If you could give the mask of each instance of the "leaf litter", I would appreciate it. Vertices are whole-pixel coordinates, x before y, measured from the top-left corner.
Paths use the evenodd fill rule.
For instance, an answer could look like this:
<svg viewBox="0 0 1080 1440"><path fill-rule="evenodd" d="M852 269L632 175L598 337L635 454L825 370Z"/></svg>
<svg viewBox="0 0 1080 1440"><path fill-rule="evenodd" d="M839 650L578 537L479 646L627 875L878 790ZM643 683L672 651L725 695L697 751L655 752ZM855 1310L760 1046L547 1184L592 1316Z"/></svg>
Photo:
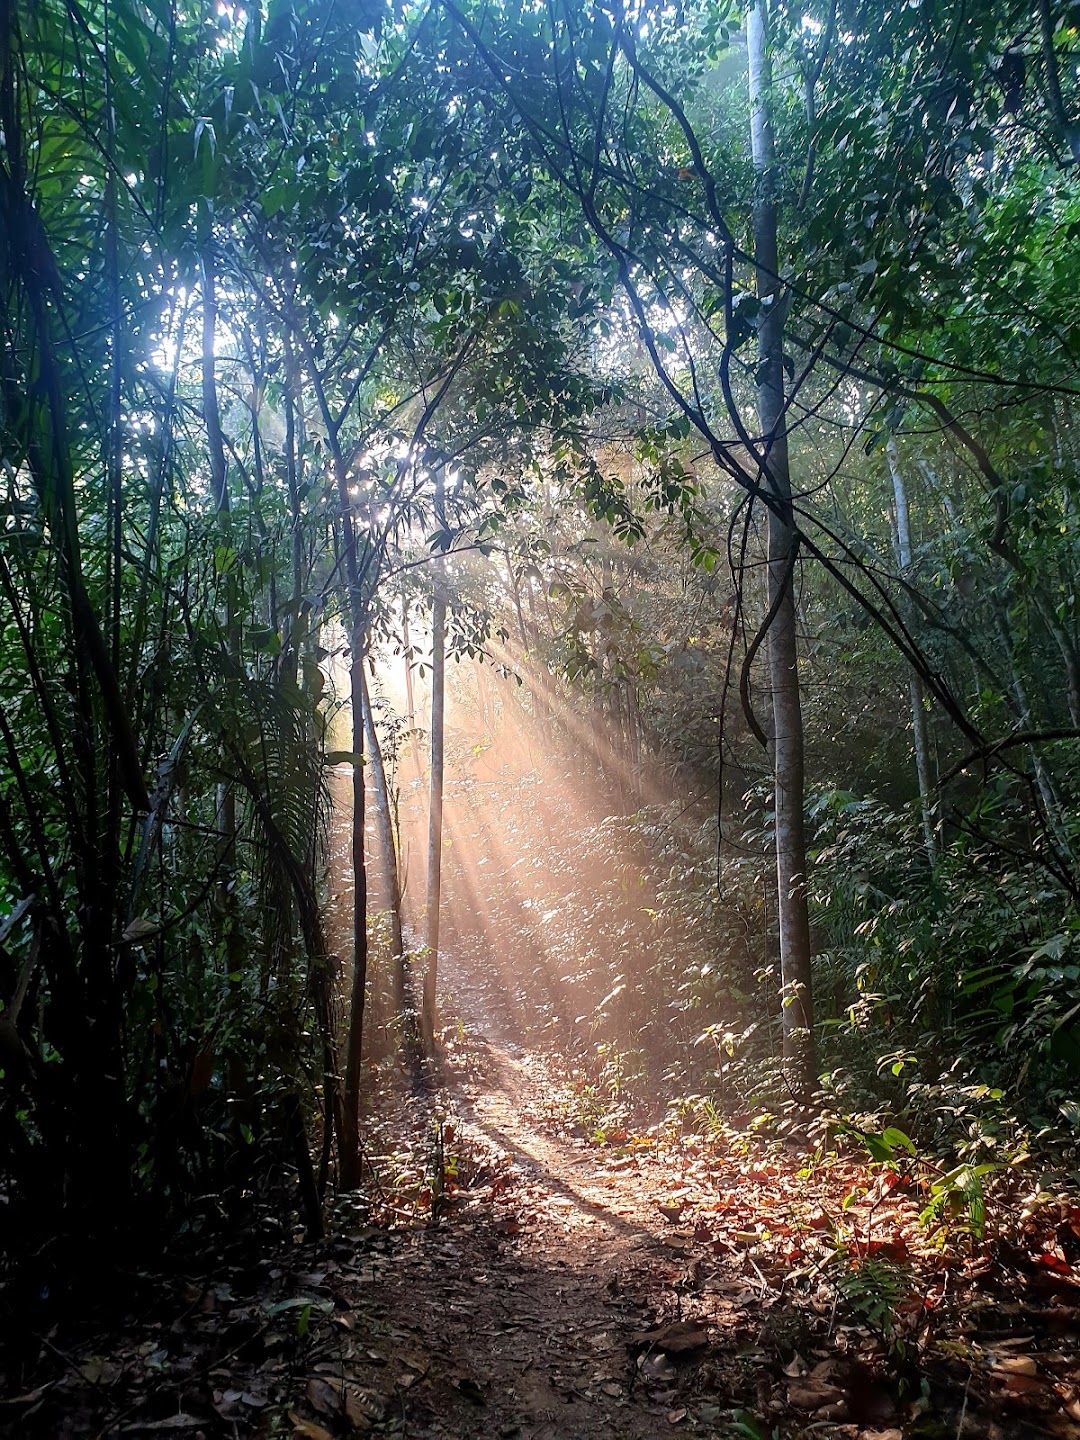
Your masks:
<svg viewBox="0 0 1080 1440"><path fill-rule="evenodd" d="M616 1129L614 1142L596 1146L572 1123L573 1097L554 1057L522 1049L486 1011L482 983L465 973L454 980L470 1024L449 1043L443 1088L428 1097L386 1098L368 1136L370 1183L363 1195L339 1204L329 1240L219 1264L204 1277L151 1277L125 1319L106 1328L89 1317L44 1336L32 1363L8 1378L0 1405L0 1434L93 1438L164 1433L196 1437L397 1436L413 1440L653 1440L662 1435L842 1440L1080 1437L1080 1211L1065 1198L1029 1210L1007 1235L948 1246L919 1224L926 1200L910 1176L843 1158L811 1166L795 1151L657 1129Z"/></svg>

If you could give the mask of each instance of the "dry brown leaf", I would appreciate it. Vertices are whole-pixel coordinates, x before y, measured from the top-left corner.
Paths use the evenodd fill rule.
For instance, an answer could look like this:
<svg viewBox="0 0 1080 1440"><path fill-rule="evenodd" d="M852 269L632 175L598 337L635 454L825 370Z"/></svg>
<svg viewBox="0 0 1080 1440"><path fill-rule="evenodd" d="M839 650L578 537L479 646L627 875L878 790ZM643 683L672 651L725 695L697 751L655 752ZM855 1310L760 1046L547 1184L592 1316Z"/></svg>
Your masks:
<svg viewBox="0 0 1080 1440"><path fill-rule="evenodd" d="M709 1333L704 1327L693 1322L683 1321L674 1321L654 1330L637 1332L631 1335L629 1343L638 1346L647 1346L673 1354L689 1353L706 1347L709 1343Z"/></svg>
<svg viewBox="0 0 1080 1440"><path fill-rule="evenodd" d="M677 1371L671 1359L664 1352L658 1352L638 1361L641 1374L647 1379L665 1385L671 1385L677 1380Z"/></svg>
<svg viewBox="0 0 1080 1440"><path fill-rule="evenodd" d="M1046 1383L1041 1377L1023 1374L1007 1374L1004 1378L1005 1385L1010 1393L1017 1395L1026 1395L1046 1392Z"/></svg>
<svg viewBox="0 0 1080 1440"><path fill-rule="evenodd" d="M808 1411L815 1411L826 1405L835 1404L843 1398L841 1391L835 1386L808 1378L791 1383L788 1388L788 1401L793 1408Z"/></svg>
<svg viewBox="0 0 1080 1440"><path fill-rule="evenodd" d="M294 1428L293 1434L305 1437L305 1440L333 1440L331 1433L323 1427L314 1422L302 1418L294 1412L290 1411L289 1418Z"/></svg>
<svg viewBox="0 0 1080 1440"><path fill-rule="evenodd" d="M1037 1376L1039 1372L1037 1363L1032 1356L1016 1356L1001 1359L996 1362L995 1368L1010 1375L1017 1376Z"/></svg>
<svg viewBox="0 0 1080 1440"><path fill-rule="evenodd" d="M319 1376L313 1376L308 1380L305 1393L308 1403L321 1415L336 1418L342 1414L342 1398L337 1388Z"/></svg>
<svg viewBox="0 0 1080 1440"><path fill-rule="evenodd" d="M353 1428L361 1430L368 1429L382 1418L386 1409L386 1399L376 1392L359 1390L347 1390L344 1399L344 1413Z"/></svg>

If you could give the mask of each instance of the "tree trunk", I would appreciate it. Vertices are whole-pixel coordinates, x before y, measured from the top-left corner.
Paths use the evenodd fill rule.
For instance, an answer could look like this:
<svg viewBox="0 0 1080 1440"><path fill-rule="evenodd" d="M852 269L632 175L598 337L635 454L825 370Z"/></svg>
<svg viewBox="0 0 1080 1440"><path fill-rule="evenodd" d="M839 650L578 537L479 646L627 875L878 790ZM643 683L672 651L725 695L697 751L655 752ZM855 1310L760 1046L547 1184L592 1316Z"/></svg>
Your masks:
<svg viewBox="0 0 1080 1440"><path fill-rule="evenodd" d="M286 476L289 506L291 587L288 614L284 626L280 673L295 681L299 662L299 646L304 630L300 620L304 575L304 563L301 489L303 481L305 435L301 371L296 359L291 337L287 332L284 338L285 391L284 395Z"/></svg>
<svg viewBox="0 0 1080 1440"><path fill-rule="evenodd" d="M350 705L352 736L352 826L351 855L354 885L353 904L353 963L343 1091L344 1137L340 1159L341 1183L344 1190L358 1189L361 1181L361 1160L359 1137L363 1034L366 999L368 960L367 920L367 878L365 845L364 714L364 692L363 669L366 634L360 611L359 597L354 589L352 603L354 616L350 634ZM358 570L355 546L355 528L350 522L346 539L347 569L354 579Z"/></svg>
<svg viewBox="0 0 1080 1440"><path fill-rule="evenodd" d="M761 301L757 398L763 450L762 478L772 497L768 528L768 566L770 611L773 615L768 648L772 698L772 755L774 770L776 852L783 1012L784 1057L790 1081L798 1094L807 1095L815 1084L810 940L807 901L804 820L804 741L797 653L794 575L797 541L791 518L791 491L785 413L783 354L784 304L778 261L775 157L770 111L772 78L767 46L767 13L765 0L757 0L747 20L752 156L756 179L753 225L758 294Z"/></svg>
<svg viewBox="0 0 1080 1440"><path fill-rule="evenodd" d="M407 716L410 750L415 780L419 781L422 776L422 764L417 740L416 715L409 626L409 605L407 596L403 592L402 599L402 634L404 650L404 678L406 694Z"/></svg>
<svg viewBox="0 0 1080 1440"><path fill-rule="evenodd" d="M935 789L931 765L924 686L920 677L912 672L909 683L914 752L916 765L924 843L931 869L936 863L936 840L934 826L934 803ZM900 465L895 439L890 436L886 450L894 494L897 534L897 551L901 574L906 577L911 565L911 543L910 518L905 481Z"/></svg>
<svg viewBox="0 0 1080 1440"><path fill-rule="evenodd" d="M366 679L362 675L366 743L372 771L376 816L383 857L391 923L391 954L394 976L395 1006L402 1023L407 1025L406 1009L408 988L405 969L399 865L390 794L383 754L375 725Z"/></svg>
<svg viewBox="0 0 1080 1440"><path fill-rule="evenodd" d="M1021 728L1031 730L1035 724L1027 689L1017 664L1016 650L1007 606L1003 603L994 603L994 615L1004 653L1007 659L1018 721ZM1049 775L1036 746L1029 746L1029 752L1036 786L1045 814L1046 822L1059 844L1063 837L1061 821L1062 812Z"/></svg>
<svg viewBox="0 0 1080 1440"><path fill-rule="evenodd" d="M213 233L210 222L201 217L202 319L201 381L203 414L210 460L213 502L223 543L228 543L231 536L230 499L216 375L217 300ZM236 1033L242 1033L243 992L239 978L244 966L235 888L237 825L236 793L233 784L225 781L218 784L216 826L218 832L219 876L217 898L224 931L228 991L227 1004L236 1024ZM227 652L239 673L241 634L235 566L230 566L225 576L224 634ZM249 1091L247 1058L243 1046L231 1045L227 1063L227 1086L233 1096L247 1100Z"/></svg>
<svg viewBox="0 0 1080 1440"><path fill-rule="evenodd" d="M303 349L330 450L340 512L349 622L352 782L351 863L354 881L352 978L342 1091L343 1134L340 1144L340 1184L345 1191L359 1188L362 1167L359 1134L363 1041L368 968L367 885L365 822L363 663L368 640L368 613L363 586L370 557L366 549L362 566L349 482L348 464L341 447L339 429L327 398L323 377L300 328L293 333Z"/></svg>
<svg viewBox="0 0 1080 1440"><path fill-rule="evenodd" d="M436 1020L436 1000L438 975L443 825L445 682L445 567L440 559L434 562L434 594L432 618L432 673L428 855L427 874L427 965L424 978L422 1013L422 1035L427 1052L433 1055ZM445 530L443 471L439 469L436 476L435 507L439 525Z"/></svg>

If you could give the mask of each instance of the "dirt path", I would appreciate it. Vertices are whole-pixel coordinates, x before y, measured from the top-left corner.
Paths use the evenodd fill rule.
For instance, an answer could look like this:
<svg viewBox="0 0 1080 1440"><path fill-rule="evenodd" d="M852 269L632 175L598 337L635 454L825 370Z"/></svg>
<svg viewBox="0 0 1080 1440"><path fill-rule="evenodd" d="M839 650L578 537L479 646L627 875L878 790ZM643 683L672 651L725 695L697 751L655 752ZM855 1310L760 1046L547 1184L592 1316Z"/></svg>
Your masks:
<svg viewBox="0 0 1080 1440"><path fill-rule="evenodd" d="M452 1047L443 1101L445 1156L461 1182L443 1226L410 1232L367 1295L373 1336L385 1327L395 1379L395 1419L410 1440L472 1440L487 1436L540 1440L650 1440L679 1433L764 1440L772 1428L753 1419L782 1409L770 1371L776 1347L762 1348L762 1280L745 1258L717 1257L704 1235L680 1224L688 1187L647 1139L610 1147L591 1145L573 1118L573 1096L548 1059L520 1043L512 1000L486 977L460 964L450 967L451 1004L462 1018L461 1044ZM887 1436L889 1431L831 1427L820 1414L815 1434ZM385 1379L378 1355L371 1381L385 1394Z"/></svg>
<svg viewBox="0 0 1080 1440"><path fill-rule="evenodd" d="M446 1013L462 1016L461 1033L450 1038L443 1087L382 1121L390 1153L377 1159L378 1126L371 1129L371 1194L341 1199L330 1239L219 1262L206 1278L170 1282L119 1329L45 1340L53 1372L0 1405L0 1434L69 1440L172 1432L199 1440L339 1440L365 1434L411 1440L745 1440L1076 1440L1080 1433L1080 1324L1073 1281L1035 1262L1005 1270L998 1259L953 1257L912 1271L917 1288L893 1307L908 1351L886 1354L881 1319L841 1299L834 1270L838 1244L819 1225L849 1194L858 1254L842 1274L861 1274L874 1246L896 1251L910 1201L871 1192L865 1165L800 1177L793 1156L760 1160L689 1140L666 1146L647 1134L596 1146L575 1121L575 1098L552 1061L521 1042L510 998L481 971L457 967Z"/></svg>
<svg viewBox="0 0 1080 1440"><path fill-rule="evenodd" d="M1036 1377L1011 1347L1014 1320L1002 1316L999 1284L984 1298L969 1292L966 1320L950 1321L972 1338L952 1353L927 1351L910 1366L887 1362L864 1319L838 1312L834 1285L817 1285L792 1223L798 1188L794 1165L761 1173L743 1156L675 1154L645 1136L607 1147L591 1144L573 1120L573 1097L549 1060L518 1042L511 1005L488 977L460 966L450 976L464 1034L452 1048L441 1112L445 1166L459 1181L440 1224L405 1232L369 1277L362 1304L367 1339L344 1355L337 1382L370 1387L372 1421L380 1430L416 1440L649 1440L680 1435L736 1440L901 1440L907 1436L928 1440L1020 1440L1080 1434L1062 1400L1073 1392L1051 1373L1074 1374L1065 1354L1041 1356ZM925 1314L912 1314L912 1359ZM1074 1310L1062 1309L1058 1318L1071 1338Z"/></svg>
<svg viewBox="0 0 1080 1440"><path fill-rule="evenodd" d="M747 1287L729 1275L705 1276L701 1257L687 1261L691 1239L657 1208L668 1196L650 1158L612 1159L568 1134L555 1117L560 1087L541 1059L485 1038L473 1043L467 1075L450 1088L446 1155L484 1156L492 1182L461 1192L447 1227L412 1234L401 1248L385 1286L374 1291L376 1325L384 1321L404 1346L405 1364L417 1375L400 1399L407 1432L412 1437L520 1436L525 1440L559 1440L655 1437L695 1417L707 1425L721 1413L715 1397L717 1374L702 1374L711 1336L703 1302L713 1281L711 1300ZM695 1396L711 1378L715 1398L701 1400L693 1417L683 1392L692 1367Z"/></svg>

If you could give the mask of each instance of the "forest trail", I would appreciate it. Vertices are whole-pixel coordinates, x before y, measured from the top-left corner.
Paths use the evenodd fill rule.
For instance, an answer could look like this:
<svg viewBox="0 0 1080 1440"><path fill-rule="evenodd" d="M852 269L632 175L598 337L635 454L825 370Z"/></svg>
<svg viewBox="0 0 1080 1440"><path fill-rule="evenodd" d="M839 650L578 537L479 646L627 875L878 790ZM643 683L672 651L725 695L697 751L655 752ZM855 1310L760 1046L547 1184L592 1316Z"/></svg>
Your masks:
<svg viewBox="0 0 1080 1440"><path fill-rule="evenodd" d="M1078 1440L1080 1411L1076 1284L1012 1249L992 1258L915 1254L914 1199L870 1185L865 1164L802 1172L795 1154L765 1156L660 1131L587 1133L582 1092L522 1029L513 987L475 951L447 958L442 1082L401 1106L398 1071L367 1131L370 1182L365 1195L340 1198L327 1240L223 1254L205 1275L149 1283L142 1301L111 1329L89 1315L77 1333L53 1334L24 1392L0 1404L0 1433L60 1440L175 1434L198 1440L340 1440L364 1434L407 1440L759 1440ZM839 1283L876 1253L908 1258L911 1290L896 1299L894 1321L912 1359L885 1355L883 1318L842 1298ZM857 1252L851 1259L821 1219L845 1206ZM380 1138L409 1131L409 1146L379 1155Z"/></svg>
<svg viewBox="0 0 1080 1440"><path fill-rule="evenodd" d="M1074 1308L1016 1303L1014 1281L991 1278L989 1295L967 1294L965 1354L925 1362L919 1383L882 1364L866 1325L837 1310L836 1291L829 1285L798 1284L797 1241L782 1236L807 1228L795 1212L817 1204L792 1159L764 1169L749 1157L664 1142L655 1131L617 1136L596 1145L576 1118L581 1107L557 1060L525 1042L515 998L491 967L457 956L447 960L448 1015L457 1014L434 1114L443 1139L428 1164L454 1178L432 1222L380 1240L358 1304L358 1321L336 1358L320 1366L337 1390L307 1393L343 1406L356 1427L423 1440L648 1440L677 1435L746 1440L811 1436L832 1440L1076 1437L1080 1428L1051 1372L1073 1375ZM1030 1322L1050 1330L1057 1350L1032 1370ZM319 1440L338 1430L309 1429L294 1411L300 1434Z"/></svg>
<svg viewBox="0 0 1080 1440"><path fill-rule="evenodd" d="M474 1045L470 1087L450 1091L455 1114L445 1125L447 1151L488 1157L493 1182L462 1194L459 1211L446 1227L414 1233L380 1300L384 1315L432 1362L408 1395L409 1434L434 1437L493 1435L555 1440L559 1437L652 1437L684 1419L674 1358L647 1341L633 1342L657 1320L656 1286L676 1284L686 1270L682 1238L647 1199L640 1173L614 1172L573 1137L560 1133L550 1111L555 1087L541 1062L486 1039ZM699 1353L707 1343L705 1330L687 1325L675 1345ZM401 1313L401 1295L409 1296L407 1317Z"/></svg>
<svg viewBox="0 0 1080 1440"><path fill-rule="evenodd" d="M706 1434L733 1404L731 1384L721 1384L721 1366L744 1368L736 1352L754 1348L737 1314L737 1301L753 1296L746 1280L693 1254L693 1234L678 1225L679 1190L647 1141L609 1151L589 1144L580 1125L569 1118L570 1090L548 1060L518 1044L509 1017L475 977L457 967L451 980L464 1031L439 1109L447 1168L462 1178L445 1223L410 1233L369 1294L375 1331L383 1324L398 1348L398 1401L404 1434L435 1440L495 1436L528 1440L649 1440L684 1428Z"/></svg>

